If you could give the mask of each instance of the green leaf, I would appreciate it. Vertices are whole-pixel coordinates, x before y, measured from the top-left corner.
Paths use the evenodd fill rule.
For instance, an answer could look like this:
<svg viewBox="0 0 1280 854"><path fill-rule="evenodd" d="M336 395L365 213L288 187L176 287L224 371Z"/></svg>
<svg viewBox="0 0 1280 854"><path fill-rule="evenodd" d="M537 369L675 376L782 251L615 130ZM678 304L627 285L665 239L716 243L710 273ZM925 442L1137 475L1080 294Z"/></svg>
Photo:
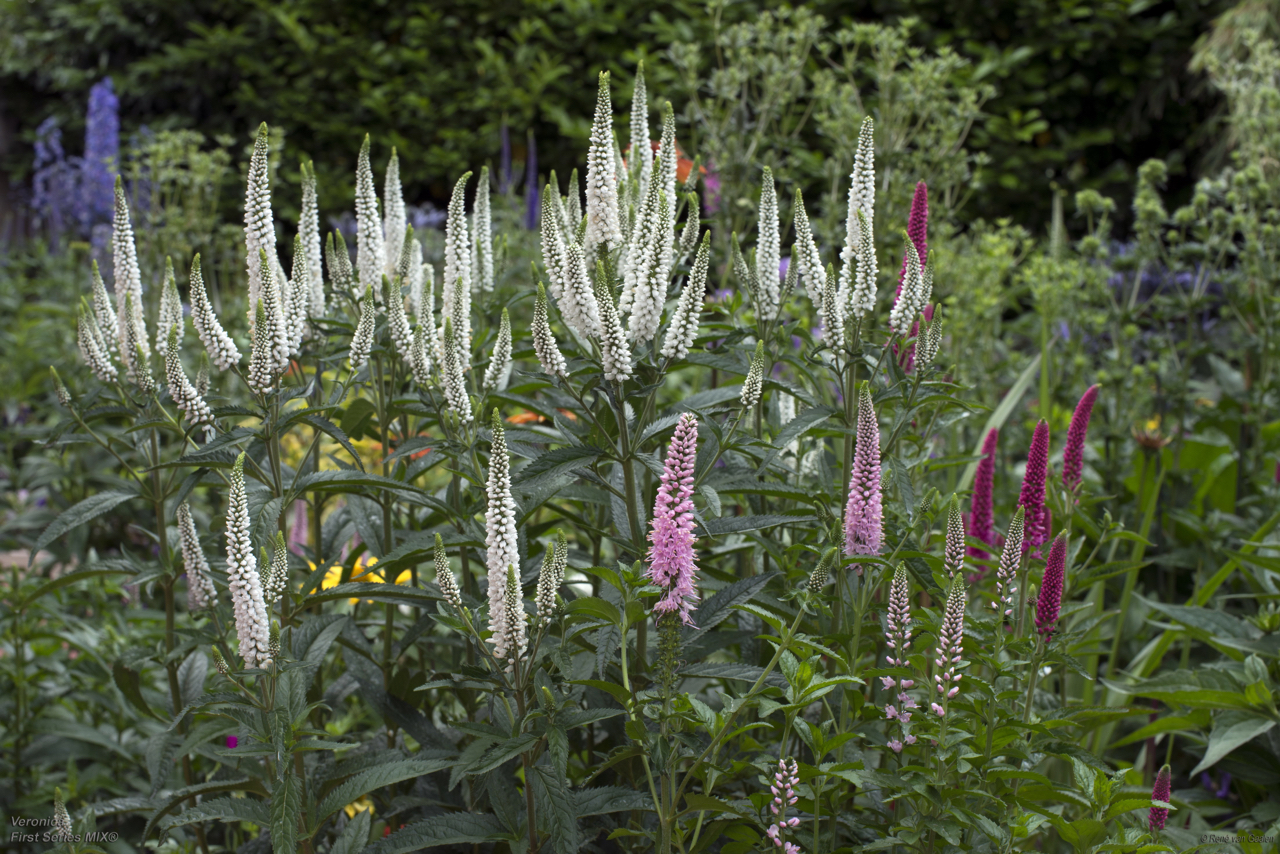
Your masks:
<svg viewBox="0 0 1280 854"><path fill-rule="evenodd" d="M553 449L542 454L520 470L518 479L513 482L513 489L527 493L553 483L558 480L570 478L574 472L587 467L603 454L599 449L582 446L571 446Z"/></svg>
<svg viewBox="0 0 1280 854"><path fill-rule="evenodd" d="M807 524L815 521L816 517L809 515L797 515L765 514L723 517L705 520L699 536L716 536L760 530L786 524Z"/></svg>
<svg viewBox="0 0 1280 854"><path fill-rule="evenodd" d="M626 812L634 810L651 810L653 806L650 796L635 789L613 786L583 789L571 792L575 803L575 813L579 818L618 812Z"/></svg>
<svg viewBox="0 0 1280 854"><path fill-rule="evenodd" d="M631 701L631 695L623 686L599 680L571 680L570 684L581 685L592 687L605 692L612 696L621 704L625 707L628 707Z"/></svg>
<svg viewBox="0 0 1280 854"><path fill-rule="evenodd" d="M540 736L530 733L525 733L498 745L484 756L480 761L467 769L469 773L480 774L495 769L530 749L540 740Z"/></svg>
<svg viewBox="0 0 1280 854"><path fill-rule="evenodd" d="M366 489L378 489L407 492L416 494L422 492L417 487L395 479L361 471L347 470L328 470L326 471L314 472L299 479L293 490L294 496L300 496L309 491L363 494Z"/></svg>
<svg viewBox="0 0 1280 854"><path fill-rule="evenodd" d="M292 763L284 766L284 779L276 784L271 797L271 839L273 851L292 852L296 850L299 817L301 810L301 783L295 775Z"/></svg>
<svg viewBox="0 0 1280 854"><path fill-rule="evenodd" d="M142 840L149 839L152 831L159 821L191 797L226 792L253 791L263 794L261 783L245 777L228 780L224 780L190 786L170 793L167 800L150 816L144 830Z"/></svg>
<svg viewBox="0 0 1280 854"><path fill-rule="evenodd" d="M106 577L112 575L129 574L135 570L131 565L114 568L89 568L66 574L43 583L26 597L24 602L33 602L55 590L86 579Z"/></svg>
<svg viewBox="0 0 1280 854"><path fill-rule="evenodd" d="M1152 736L1167 732L1180 732L1190 730L1206 729L1208 725L1208 712L1201 711L1197 714L1182 716L1168 716L1160 718L1142 727L1136 731L1112 743L1111 748L1119 747L1142 741Z"/></svg>
<svg viewBox="0 0 1280 854"><path fill-rule="evenodd" d="M709 663L705 662L686 666L680 670L681 675L687 676L744 681L753 683L757 681L764 672L764 668L752 665L732 663ZM787 683L782 674L774 671L765 680L764 684L786 689Z"/></svg>
<svg viewBox="0 0 1280 854"><path fill-rule="evenodd" d="M1226 711L1219 716L1211 733L1205 755L1191 773L1193 777L1212 766L1225 757L1232 751L1276 726L1277 721L1252 712L1242 711Z"/></svg>
<svg viewBox="0 0 1280 854"><path fill-rule="evenodd" d="M372 819L370 810L361 810L347 824L343 831L330 847L329 854L357 854L367 846Z"/></svg>
<svg viewBox="0 0 1280 854"><path fill-rule="evenodd" d="M138 492L134 490L119 489L101 492L84 499L61 513L45 530L36 541L29 554L28 567L32 565L36 554L67 532L108 512L126 501L138 496Z"/></svg>
<svg viewBox="0 0 1280 854"><path fill-rule="evenodd" d="M355 398L343 413L340 420L341 424L341 430L347 435L354 435L358 436L365 423L376 414L377 408L373 402L365 398Z"/></svg>
<svg viewBox="0 0 1280 854"><path fill-rule="evenodd" d="M208 659L203 650L197 649L190 654L179 667L178 676L181 697L184 704L191 705L197 702L204 693L204 685L208 669ZM174 710L175 714L180 710Z"/></svg>
<svg viewBox="0 0 1280 854"><path fill-rule="evenodd" d="M341 599L365 599L389 603L416 606L429 606L440 599L438 595L433 595L424 589L411 587L403 584L388 584L376 582L348 582L306 596L308 604Z"/></svg>
<svg viewBox="0 0 1280 854"><path fill-rule="evenodd" d="M329 435L342 445L362 472L364 471L363 461L350 440L347 432L320 415L312 413L303 416L300 420Z"/></svg>
<svg viewBox="0 0 1280 854"><path fill-rule="evenodd" d="M807 408L786 424L772 443L772 448L766 455L757 470L758 474L763 474L776 457L785 450L788 445L835 414L836 410L826 406Z"/></svg>
<svg viewBox="0 0 1280 854"><path fill-rule="evenodd" d="M616 605L598 597L590 596L585 596L568 603L564 611L569 614L585 614L615 625L621 625L621 613Z"/></svg>
<svg viewBox="0 0 1280 854"><path fill-rule="evenodd" d="M550 837L551 847L556 854L576 854L581 844L581 835L573 808L573 801L564 777L550 765L540 764L530 768L539 817Z"/></svg>
<svg viewBox="0 0 1280 854"><path fill-rule="evenodd" d="M491 813L463 813L459 812L435 816L412 824L365 848L363 854L406 854L422 849L446 845L475 844L502 839L506 836L502 823Z"/></svg>
<svg viewBox="0 0 1280 854"><path fill-rule="evenodd" d="M141 693L141 682L139 673L120 662L116 662L113 666L112 673L115 683L130 703L145 714L151 717L159 719L159 716L152 711Z"/></svg>
<svg viewBox="0 0 1280 854"><path fill-rule="evenodd" d="M692 618L696 627L687 634L683 642L687 644L699 638L722 623L732 612L734 608L750 601L778 573L772 572L767 574L757 575L736 581L726 586L701 603L693 613Z"/></svg>
<svg viewBox="0 0 1280 854"><path fill-rule="evenodd" d="M316 816L318 822L322 822L342 808L376 789L452 767L457 761L452 759L436 759L432 760L403 760L386 763L357 773L327 793L317 809Z"/></svg>
<svg viewBox="0 0 1280 854"><path fill-rule="evenodd" d="M1030 386L1038 376L1041 354L1037 354L1027 365L996 408L991 414L983 428L979 431L977 440L973 453L976 459L968 465L954 490L959 493L965 491L971 484L981 457L982 445L989 431L1003 427Z"/></svg>
<svg viewBox="0 0 1280 854"><path fill-rule="evenodd" d="M271 823L270 813L266 803L252 798L224 797L201 802L194 807L189 807L177 815L165 819L160 826L164 832L176 827L207 821L249 822L261 827L268 827Z"/></svg>

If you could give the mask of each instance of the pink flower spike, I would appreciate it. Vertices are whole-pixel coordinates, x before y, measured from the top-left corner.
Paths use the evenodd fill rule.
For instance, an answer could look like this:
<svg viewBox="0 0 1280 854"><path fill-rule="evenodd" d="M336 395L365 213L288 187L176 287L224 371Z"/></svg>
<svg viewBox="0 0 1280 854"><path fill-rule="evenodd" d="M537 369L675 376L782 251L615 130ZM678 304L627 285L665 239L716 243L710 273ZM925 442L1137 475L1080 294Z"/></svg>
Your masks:
<svg viewBox="0 0 1280 854"><path fill-rule="evenodd" d="M1171 771L1170 766L1166 764L1158 772L1153 788L1151 799L1168 803L1171 795ZM1149 812L1149 829L1154 832L1164 829L1169 811L1168 808L1152 806Z"/></svg>
<svg viewBox="0 0 1280 854"><path fill-rule="evenodd" d="M892 677L884 676L881 679L883 686L887 691L897 686L895 681ZM891 636L888 640L892 640Z"/></svg>
<svg viewBox="0 0 1280 854"><path fill-rule="evenodd" d="M999 435L999 430L994 428L987 433L981 450L982 458L979 462L976 472L969 517L969 533L971 537L989 545L994 545L995 539L993 512L993 493L995 462L995 456ZM992 556L989 552L981 548L969 546L967 551L969 557L981 560L988 560ZM979 568L979 573L985 571Z"/></svg>
<svg viewBox="0 0 1280 854"><path fill-rule="evenodd" d="M899 741L895 739L896 740L890 740L887 744L894 752L900 754L903 748L903 744Z"/></svg>
<svg viewBox="0 0 1280 854"><path fill-rule="evenodd" d="M931 710L939 717L945 716L945 710L942 706L935 702L931 704Z"/></svg>
<svg viewBox="0 0 1280 854"><path fill-rule="evenodd" d="M1062 595L1064 586L1067 551L1067 536L1064 531L1056 537L1051 547L1043 577L1036 610L1036 626L1039 633L1045 636L1047 641L1054 633L1059 615Z"/></svg>
<svg viewBox="0 0 1280 854"><path fill-rule="evenodd" d="M881 484L880 438L878 421L873 405L869 383L863 382L859 393L855 451L850 475L849 490L844 522L846 556L879 555L883 542L883 522ZM860 565L856 571L861 574Z"/></svg>
<svg viewBox="0 0 1280 854"><path fill-rule="evenodd" d="M1048 514L1045 495L1050 437L1048 424L1042 420L1036 426L1028 453L1027 463L1018 503L1025 510L1023 553L1031 552L1038 555L1039 547L1049 539L1051 521Z"/></svg>
<svg viewBox="0 0 1280 854"><path fill-rule="evenodd" d="M697 599L695 582L697 573L692 495L694 490L694 471L697 451L698 421L693 413L684 413L679 421L670 443L651 523L648 577L658 586L665 588L666 593L654 607L655 613L678 613L685 625L692 625L690 614Z"/></svg>
<svg viewBox="0 0 1280 854"><path fill-rule="evenodd" d="M1083 450L1092 411L1097 397L1099 386L1095 384L1087 389L1077 404L1069 427L1063 459L1063 483L1069 489L1075 489L1081 482L1083 467Z"/></svg>

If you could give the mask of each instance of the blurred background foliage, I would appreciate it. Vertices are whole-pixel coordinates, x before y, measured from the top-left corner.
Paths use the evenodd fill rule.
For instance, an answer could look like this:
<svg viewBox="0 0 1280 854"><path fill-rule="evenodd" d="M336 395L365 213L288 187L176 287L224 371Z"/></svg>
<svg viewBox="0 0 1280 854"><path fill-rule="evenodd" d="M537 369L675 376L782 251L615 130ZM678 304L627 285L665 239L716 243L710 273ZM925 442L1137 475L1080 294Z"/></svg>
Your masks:
<svg viewBox="0 0 1280 854"><path fill-rule="evenodd" d="M517 160L522 160L528 131L537 139L539 165L567 175L585 138L594 95L586 81L605 68L620 82L629 81L638 59L648 55L653 94L680 102L690 80L709 82L724 59L716 38L738 24L754 24L764 10L791 17L789 4L716 0L634 0L628 3L485 0L481 2L355 2L351 0L299 0L285 4L231 0L3 0L0 4L0 106L9 142L0 150L5 174L19 179L28 172L34 128L51 115L76 137L90 85L111 74L120 95L125 130L182 128L242 140L265 118L292 139L287 178L301 155L315 160L323 186L345 186L363 133L374 132L383 152L398 147L409 198L444 200L452 178L486 158L498 161L501 126L509 126ZM939 92L977 94L982 114L968 123L966 145L979 164L960 193L970 218L1047 222L1051 181L1070 191L1090 188L1125 199L1139 164L1156 155L1170 164L1170 193L1187 197L1199 167L1214 149L1217 97L1190 66L1194 44L1228 5L1221 0L997 0L877 0L804 4L809 29L793 47L797 93L817 103L841 77L861 23L895 25L911 18L909 49L934 59ZM810 177L822 175L822 160L834 156L833 175L848 170L846 149L854 136L808 116L794 139L814 160ZM1274 18L1274 3L1253 3L1241 7L1255 18ZM1126 228L1128 204L1120 202L1117 223Z"/></svg>

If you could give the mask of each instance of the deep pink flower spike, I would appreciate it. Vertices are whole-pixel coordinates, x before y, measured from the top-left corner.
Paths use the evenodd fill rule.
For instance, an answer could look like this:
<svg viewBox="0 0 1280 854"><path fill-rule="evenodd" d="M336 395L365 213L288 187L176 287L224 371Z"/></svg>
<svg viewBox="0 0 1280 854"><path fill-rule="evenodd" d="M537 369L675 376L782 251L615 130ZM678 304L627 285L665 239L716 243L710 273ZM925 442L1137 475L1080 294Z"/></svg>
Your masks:
<svg viewBox="0 0 1280 854"><path fill-rule="evenodd" d="M656 613L669 612L678 613L685 624L692 625L690 614L697 599L695 541L692 495L694 491L694 474L697 450L698 422L695 415L686 412L680 419L671 440L651 522L648 578L667 591L654 607Z"/></svg>
<svg viewBox="0 0 1280 854"><path fill-rule="evenodd" d="M1049 552L1038 599L1035 619L1038 632L1048 639L1054 633L1060 612L1062 592L1064 587L1067 550L1067 536L1064 531L1055 538Z"/></svg>
<svg viewBox="0 0 1280 854"><path fill-rule="evenodd" d="M1045 493L1050 437L1048 424L1042 420L1036 426L1029 450L1019 501L1025 512L1025 533L1022 551L1038 554L1039 548L1049 539L1050 523Z"/></svg>
<svg viewBox="0 0 1280 854"><path fill-rule="evenodd" d="M969 517L969 533L972 538L980 540L989 546L995 546L995 534L993 512L993 492L995 461L995 456L999 435L998 428L992 428L987 434L981 449L982 457L977 466ZM984 560L990 559L991 555L987 550L973 546L968 546L968 557Z"/></svg>
<svg viewBox="0 0 1280 854"><path fill-rule="evenodd" d="M1076 488L1081 481L1083 468L1083 450L1092 411L1097 397L1099 386L1095 384L1087 389L1077 404L1069 427L1063 459L1063 482L1069 490Z"/></svg>

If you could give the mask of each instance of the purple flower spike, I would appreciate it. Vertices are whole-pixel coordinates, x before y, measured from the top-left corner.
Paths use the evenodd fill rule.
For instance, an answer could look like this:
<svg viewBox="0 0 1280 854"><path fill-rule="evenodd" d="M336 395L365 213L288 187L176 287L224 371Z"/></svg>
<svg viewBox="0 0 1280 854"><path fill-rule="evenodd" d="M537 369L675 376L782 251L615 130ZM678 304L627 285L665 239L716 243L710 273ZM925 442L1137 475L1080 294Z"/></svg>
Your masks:
<svg viewBox="0 0 1280 854"><path fill-rule="evenodd" d="M1038 554L1039 549L1049 538L1051 522L1046 504L1045 494L1050 436L1048 424L1042 420L1036 426L1028 453L1027 463L1018 503L1025 509L1023 551Z"/></svg>
<svg viewBox="0 0 1280 854"><path fill-rule="evenodd" d="M678 613L685 624L692 625L690 612L697 598L695 580L697 568L694 547L695 540L692 496L694 489L694 473L697 449L698 421L693 413L685 413L678 423L670 443L651 523L648 577L667 591L654 607L656 613L670 612Z"/></svg>
<svg viewBox="0 0 1280 854"><path fill-rule="evenodd" d="M1055 538L1050 549L1038 599L1036 613L1036 626L1039 633L1049 639L1055 631L1060 611L1061 599L1064 587L1067 551L1067 536L1064 531Z"/></svg>
<svg viewBox="0 0 1280 854"><path fill-rule="evenodd" d="M537 157L536 140L531 129L528 134L526 173L526 198L527 206L525 220L525 227L529 230L538 230L540 204L537 165Z"/></svg>
<svg viewBox="0 0 1280 854"><path fill-rule="evenodd" d="M87 114L84 165L84 194L86 203L83 214L85 218L83 225L86 229L99 222L110 221L114 207L114 180L119 168L119 101L114 92L111 77L105 77L91 88Z"/></svg>
<svg viewBox="0 0 1280 854"><path fill-rule="evenodd" d="M1152 800L1168 802L1171 795L1171 771L1170 766L1165 764L1158 773L1152 791ZM1152 806L1149 813L1149 829L1154 832L1164 829L1169 812L1168 808Z"/></svg>
<svg viewBox="0 0 1280 854"><path fill-rule="evenodd" d="M993 428L986 435L981 451L983 457L977 467L969 518L970 536L992 547L995 543L995 535L993 513L993 490L995 463L995 453L999 436L999 429ZM981 548L970 546L968 550L968 557L987 561L992 556L989 552Z"/></svg>
<svg viewBox="0 0 1280 854"><path fill-rule="evenodd" d="M947 702L959 692L962 674L956 673L956 667L962 660L963 629L965 612L965 590L962 577L953 579L947 598L942 623L938 632L934 679L939 702L931 703L930 709L939 717L945 717Z"/></svg>
<svg viewBox="0 0 1280 854"><path fill-rule="evenodd" d="M1097 397L1099 386L1095 384L1086 390L1076 406L1068 431L1063 460L1063 481L1068 489L1075 489L1081 482L1083 466L1083 450L1092 410Z"/></svg>
<svg viewBox="0 0 1280 854"><path fill-rule="evenodd" d="M869 384L863 382L859 393L856 443L850 478L849 492L844 522L846 556L867 555L879 555L883 541L883 521L881 487L880 435L877 417L873 407ZM856 571L861 574L860 565Z"/></svg>
<svg viewBox="0 0 1280 854"><path fill-rule="evenodd" d="M907 233L915 247L922 267L928 264L927 230L928 216L928 192L926 182L920 181L916 185L908 220ZM907 345L905 353L901 358L904 371L910 373L914 366L915 345ZM896 294L900 297L906 275L908 262L905 250L898 288ZM923 311L926 321L933 321L933 305L928 305ZM919 329L919 321L912 324L909 337L917 336Z"/></svg>

